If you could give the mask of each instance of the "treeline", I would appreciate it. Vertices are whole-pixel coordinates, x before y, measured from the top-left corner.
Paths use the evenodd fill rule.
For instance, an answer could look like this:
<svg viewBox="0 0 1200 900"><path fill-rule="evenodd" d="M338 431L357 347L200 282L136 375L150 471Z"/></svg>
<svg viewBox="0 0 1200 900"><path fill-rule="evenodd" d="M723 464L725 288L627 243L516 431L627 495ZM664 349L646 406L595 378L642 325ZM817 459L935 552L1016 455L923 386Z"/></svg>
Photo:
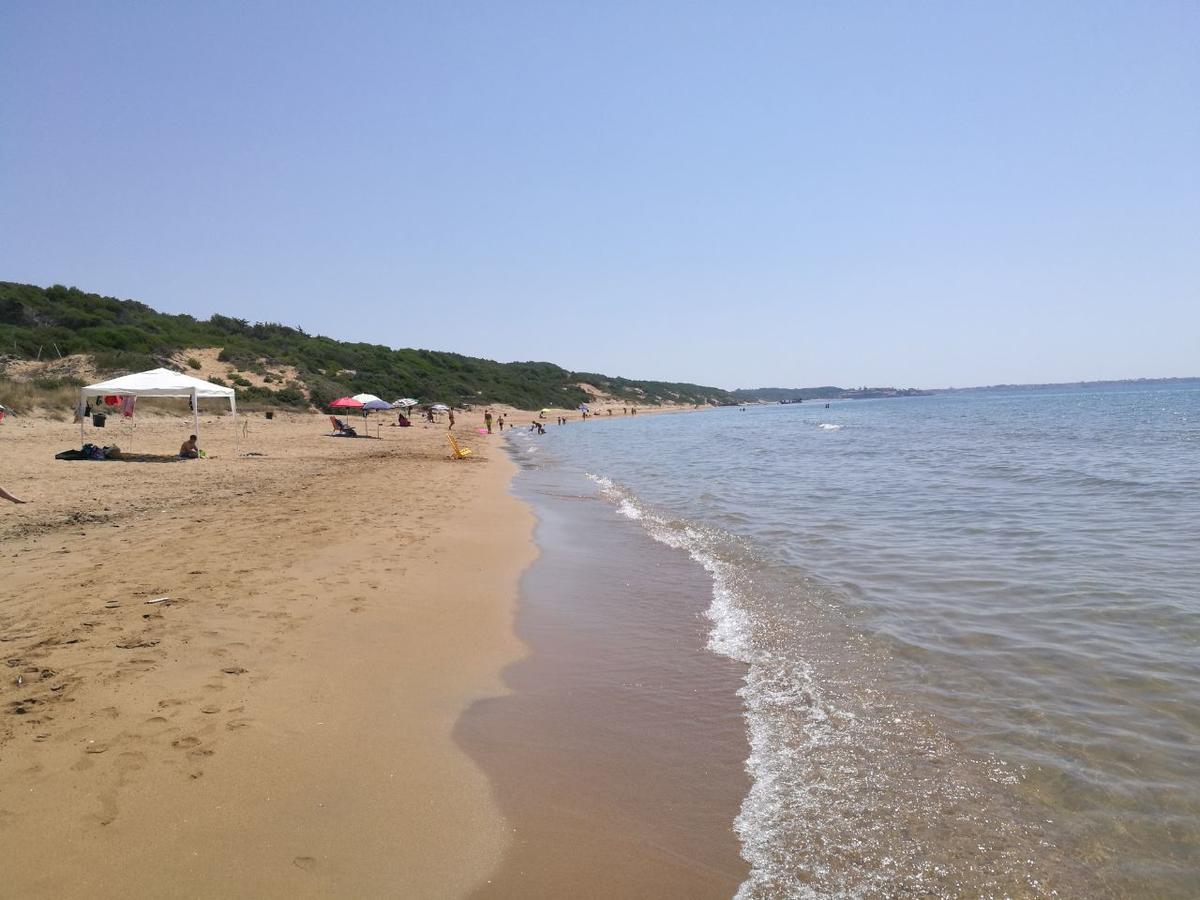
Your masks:
<svg viewBox="0 0 1200 900"><path fill-rule="evenodd" d="M238 387L247 400L294 406L312 405L320 407L339 396L367 391L390 399L405 396L454 404L505 403L521 408L572 407L589 399L579 384L586 383L629 403L730 403L733 398L721 389L690 384L632 380L570 371L546 362L503 363L446 352L417 349L392 349L382 345L343 342L277 323L256 323L220 314L203 321L192 316L163 314L140 302L106 297L56 285L48 288L0 281L0 356L29 359L81 354L92 356L98 369L105 372L134 371L164 365L171 356L190 348L220 348L219 359L242 371L268 373L273 367L290 366L298 371L298 382L276 388Z"/></svg>

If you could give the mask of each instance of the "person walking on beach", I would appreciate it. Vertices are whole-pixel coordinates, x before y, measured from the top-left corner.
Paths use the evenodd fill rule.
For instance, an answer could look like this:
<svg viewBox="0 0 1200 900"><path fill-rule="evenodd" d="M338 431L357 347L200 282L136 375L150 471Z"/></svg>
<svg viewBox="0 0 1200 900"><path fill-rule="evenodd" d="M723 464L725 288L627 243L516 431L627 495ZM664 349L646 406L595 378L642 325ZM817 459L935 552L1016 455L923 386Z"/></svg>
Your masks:
<svg viewBox="0 0 1200 900"><path fill-rule="evenodd" d="M505 425L505 418L502 413L497 420L499 429L502 433Z"/></svg>
<svg viewBox="0 0 1200 900"><path fill-rule="evenodd" d="M455 424L455 417L452 409L448 411L448 430L454 428Z"/></svg>
<svg viewBox="0 0 1200 900"><path fill-rule="evenodd" d="M11 494L1 487L0 488L0 498L16 504L25 504L27 501L22 500Z"/></svg>
<svg viewBox="0 0 1200 900"><path fill-rule="evenodd" d="M484 417L487 433L491 434L493 431L493 416L492 412L489 408L485 413Z"/></svg>

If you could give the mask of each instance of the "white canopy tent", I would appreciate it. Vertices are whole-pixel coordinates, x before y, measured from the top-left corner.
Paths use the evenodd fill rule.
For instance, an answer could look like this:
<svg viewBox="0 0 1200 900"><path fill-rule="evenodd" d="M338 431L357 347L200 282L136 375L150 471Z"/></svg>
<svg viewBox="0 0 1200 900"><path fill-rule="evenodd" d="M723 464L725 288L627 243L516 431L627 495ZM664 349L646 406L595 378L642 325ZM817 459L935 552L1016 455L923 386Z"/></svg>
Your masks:
<svg viewBox="0 0 1200 900"><path fill-rule="evenodd" d="M103 396L164 397L189 398L192 402L194 433L199 434L199 399L227 399L232 414L236 420L236 395L233 388L224 387L165 368L159 368L143 372L131 374L80 388L80 402L91 396ZM84 427L81 420L81 438Z"/></svg>

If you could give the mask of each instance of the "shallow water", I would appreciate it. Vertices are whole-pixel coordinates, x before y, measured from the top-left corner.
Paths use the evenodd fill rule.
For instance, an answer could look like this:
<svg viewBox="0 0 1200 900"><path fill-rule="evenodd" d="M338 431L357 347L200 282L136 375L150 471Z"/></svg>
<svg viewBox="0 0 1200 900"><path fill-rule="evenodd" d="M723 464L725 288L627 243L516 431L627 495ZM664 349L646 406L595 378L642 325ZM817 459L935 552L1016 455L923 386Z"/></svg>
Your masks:
<svg viewBox="0 0 1200 900"><path fill-rule="evenodd" d="M650 536L690 554L713 578L708 649L749 666L742 690L753 784L734 823L751 870L740 897L925 894L936 895L1196 896L1200 871L1200 382L1165 385L979 393L737 409L550 426L544 438L516 432L513 447L542 466L591 474L597 492Z"/></svg>
<svg viewBox="0 0 1200 900"><path fill-rule="evenodd" d="M639 525L616 515L585 477L562 468L525 465L516 490L537 512L536 539L541 553L523 579L515 627L529 654L504 672L507 694L478 701L459 721L455 734L486 773L513 833L513 845L502 866L475 895L479 898L586 897L720 898L732 896L748 872L731 825L750 783L742 767L748 751L737 694L745 666L705 651L708 627L704 614L712 590L705 572L684 554L647 539Z"/></svg>

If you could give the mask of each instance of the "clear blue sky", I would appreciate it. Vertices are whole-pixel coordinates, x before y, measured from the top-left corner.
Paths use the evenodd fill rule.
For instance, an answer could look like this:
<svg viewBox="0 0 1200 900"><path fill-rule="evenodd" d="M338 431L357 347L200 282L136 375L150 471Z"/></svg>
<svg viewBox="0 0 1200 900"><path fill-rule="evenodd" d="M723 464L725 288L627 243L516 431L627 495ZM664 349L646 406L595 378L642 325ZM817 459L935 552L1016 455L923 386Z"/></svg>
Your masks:
<svg viewBox="0 0 1200 900"><path fill-rule="evenodd" d="M1200 2L700 2L146 3L7 2L0 6L0 280L67 284L203 317L215 312L292 324L340 338L443 349L500 359L544 359L582 370L738 387L826 383L924 386L1200 374Z"/></svg>

